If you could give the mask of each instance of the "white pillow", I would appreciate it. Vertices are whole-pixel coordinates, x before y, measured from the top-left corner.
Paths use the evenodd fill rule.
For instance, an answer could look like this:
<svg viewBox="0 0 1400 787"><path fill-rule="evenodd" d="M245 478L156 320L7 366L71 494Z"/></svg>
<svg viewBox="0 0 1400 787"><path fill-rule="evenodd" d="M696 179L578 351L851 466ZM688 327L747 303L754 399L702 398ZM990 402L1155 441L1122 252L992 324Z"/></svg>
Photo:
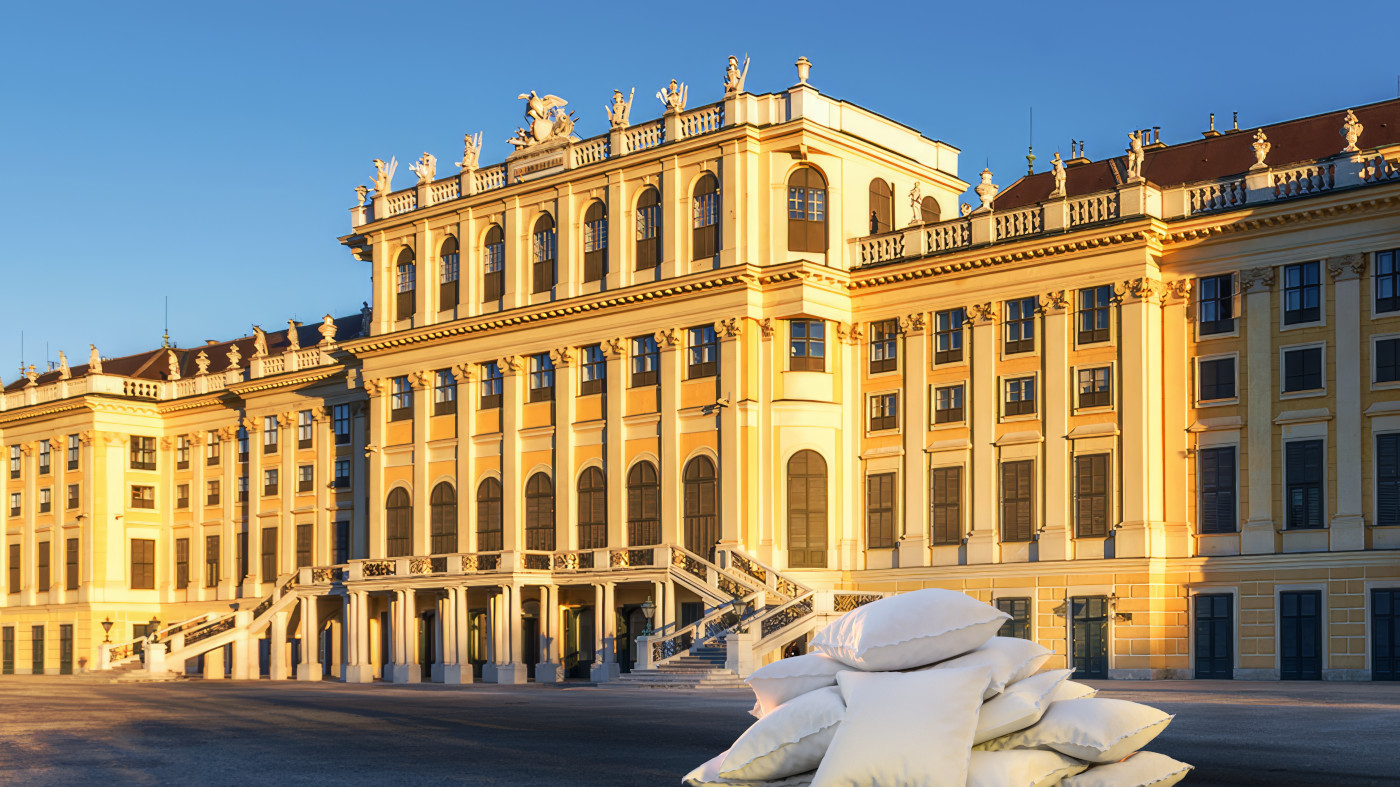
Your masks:
<svg viewBox="0 0 1400 787"><path fill-rule="evenodd" d="M1184 779L1192 766L1158 753L1148 752L1139 752L1120 762L1094 766L1084 773L1062 781L1063 787L1171 787Z"/></svg>
<svg viewBox="0 0 1400 787"><path fill-rule="evenodd" d="M1041 645L1025 639L994 636L980 648L964 655L933 665L927 669L963 668L985 666L990 669L991 680L984 697L989 700L1002 692L1007 685L1033 675L1052 654L1050 650Z"/></svg>
<svg viewBox="0 0 1400 787"><path fill-rule="evenodd" d="M1066 680L1058 686L1050 697L1050 702L1056 702L1064 700L1094 697L1098 694L1098 689L1077 682Z"/></svg>
<svg viewBox="0 0 1400 787"><path fill-rule="evenodd" d="M844 715L845 707L837 687L832 686L802 695L774 709L752 725L733 744L721 766L720 775L729 779L774 779L813 770L819 765Z"/></svg>
<svg viewBox="0 0 1400 787"><path fill-rule="evenodd" d="M1051 703L1051 698L1073 670L1064 669L1045 672L1010 684L1002 694L986 702L981 709L973 743L981 743L1029 727L1037 722Z"/></svg>
<svg viewBox="0 0 1400 787"><path fill-rule="evenodd" d="M753 715L760 717L793 698L821 688L836 685L836 673L851 668L840 661L820 654L806 654L780 660L754 671L747 680L758 700L759 712Z"/></svg>
<svg viewBox="0 0 1400 787"><path fill-rule="evenodd" d="M690 772L683 779L683 787L811 787L813 773L808 773L774 780L754 781L725 779L719 775L720 764L729 752L723 752Z"/></svg>
<svg viewBox="0 0 1400 787"><path fill-rule="evenodd" d="M813 651L825 654L855 668L868 671L900 670L932 664L979 648L993 636L1009 615L960 592L941 589L924 589L886 597L848 612L815 635L810 646Z"/></svg>
<svg viewBox="0 0 1400 787"><path fill-rule="evenodd" d="M1125 700L1102 698L1086 698L1052 702L1037 725L979 744L979 749L991 751L1018 749L1050 748L1079 759L1095 763L1115 762L1142 748L1160 733L1174 717L1154 708Z"/></svg>
<svg viewBox="0 0 1400 787"><path fill-rule="evenodd" d="M870 673L847 671L838 674L838 684L848 709L813 780L814 787L865 787L871 785L899 785L903 787L963 787L981 697L989 678L985 668L968 670L934 670L905 673Z"/></svg>
<svg viewBox="0 0 1400 787"><path fill-rule="evenodd" d="M972 751L970 759L966 787L1050 787L1061 784L1061 780L1085 770L1087 765L1057 752L1037 750L1011 750L996 752Z"/></svg>

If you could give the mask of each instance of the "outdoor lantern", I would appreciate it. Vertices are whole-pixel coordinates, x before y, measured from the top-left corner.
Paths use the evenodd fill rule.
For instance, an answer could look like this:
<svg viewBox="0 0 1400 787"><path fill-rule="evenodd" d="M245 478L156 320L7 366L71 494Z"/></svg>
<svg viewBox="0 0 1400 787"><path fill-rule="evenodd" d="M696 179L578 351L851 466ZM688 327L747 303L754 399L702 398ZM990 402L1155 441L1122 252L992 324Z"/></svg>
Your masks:
<svg viewBox="0 0 1400 787"><path fill-rule="evenodd" d="M739 633L747 633L747 628L742 625L749 611L749 603L741 596L735 595L733 601L733 608L738 617L740 625Z"/></svg>
<svg viewBox="0 0 1400 787"><path fill-rule="evenodd" d="M160 627L160 622L157 618L153 616L148 625L148 635L152 641L155 641L155 636Z"/></svg>
<svg viewBox="0 0 1400 787"><path fill-rule="evenodd" d="M108 616L101 624L104 631L104 644L109 644L110 640L109 636L113 623Z"/></svg>
<svg viewBox="0 0 1400 787"><path fill-rule="evenodd" d="M646 629L645 634L652 634L652 626L656 608L650 596L648 596L645 602L641 603L641 610L646 620Z"/></svg>

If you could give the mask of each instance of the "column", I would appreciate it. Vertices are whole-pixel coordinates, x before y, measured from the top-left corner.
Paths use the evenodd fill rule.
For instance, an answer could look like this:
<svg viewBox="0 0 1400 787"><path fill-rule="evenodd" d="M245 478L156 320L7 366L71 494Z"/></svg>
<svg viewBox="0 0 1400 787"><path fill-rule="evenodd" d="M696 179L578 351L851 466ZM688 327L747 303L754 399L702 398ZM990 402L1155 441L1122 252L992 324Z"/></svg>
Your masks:
<svg viewBox="0 0 1400 787"><path fill-rule="evenodd" d="M1160 557L1164 554L1161 407L1162 388L1161 355L1161 298L1166 287L1156 278L1145 277L1124 282L1126 291L1122 294L1119 343L1121 358L1142 360L1123 364L1120 374L1122 450L1120 460L1122 483L1122 526L1115 534L1114 554L1117 558Z"/></svg>
<svg viewBox="0 0 1400 787"><path fill-rule="evenodd" d="M346 629L347 649L345 682L350 683L368 683L373 681L373 669L369 655L368 620L368 594L364 591L351 591L348 596L346 620Z"/></svg>
<svg viewBox="0 0 1400 787"><path fill-rule="evenodd" d="M281 435L280 449L281 465L279 472L279 488L280 504L278 517L275 521L279 524L276 570L279 577L286 572L296 573L296 518L291 512L296 508L297 476L297 427L296 412L291 411L277 415ZM314 557L315 527L313 523L312 551Z"/></svg>
<svg viewBox="0 0 1400 787"><path fill-rule="evenodd" d="M522 493L521 484L519 427L522 415L522 380L525 374L522 357L510 354L499 361L503 377L501 410L502 432L501 469L503 492L503 551L511 552L521 548L521 532L523 520L521 503Z"/></svg>
<svg viewBox="0 0 1400 787"><path fill-rule="evenodd" d="M421 679L421 669L417 659L418 621L416 613L416 593L414 589L409 588L394 591L393 607L391 611L394 658L394 663L390 671L392 683L418 683Z"/></svg>
<svg viewBox="0 0 1400 787"><path fill-rule="evenodd" d="M435 324L440 305L439 296L439 271L440 261L437 254L437 245L439 240L425 222L418 225L416 232L417 298L417 310L414 327ZM427 188L419 192L425 197ZM422 199L419 204L425 204L427 199Z"/></svg>
<svg viewBox="0 0 1400 787"><path fill-rule="evenodd" d="M682 193L677 160L673 155L662 160L661 193L661 209L663 217L662 256L659 273L661 279L670 279L687 271L689 267L684 259L685 238L690 232L689 195Z"/></svg>
<svg viewBox="0 0 1400 787"><path fill-rule="evenodd" d="M1070 441L1066 439L1069 414L1072 408L1071 395L1072 384L1068 379L1068 327L1071 292L1057 290L1046 294L1042 300L1044 315L1044 378L1042 388L1044 404L1044 501L1043 529L1038 540L1038 559L1043 562L1073 559L1070 508Z"/></svg>
<svg viewBox="0 0 1400 787"><path fill-rule="evenodd" d="M680 487L683 459L679 444L679 402L681 382L681 329L669 328L654 333L660 356L659 381L660 455L659 470L661 485L661 525L662 543L685 544L686 540L683 532ZM709 558L708 551L712 544L703 544L701 557Z"/></svg>
<svg viewBox="0 0 1400 787"><path fill-rule="evenodd" d="M370 512L378 506L365 504L374 499L371 479L375 479L382 487L382 476L375 476L371 469L368 440L371 435L367 435L366 419L373 423L370 413L371 402L351 403L352 419L350 450L349 456L352 469L351 487L354 501L351 508L351 528L349 554L351 558L363 558L369 555L369 522ZM374 426L377 433L382 435L382 427ZM361 488L366 489L366 493L360 493Z"/></svg>
<svg viewBox="0 0 1400 787"><path fill-rule="evenodd" d="M96 547L94 540L94 523L96 494L95 471L95 452L93 448L94 432L84 431L79 434L80 454L80 466L87 475L87 482L81 485L80 534L80 588L77 599L81 603L91 600L94 579ZM0 550L8 553L8 549Z"/></svg>
<svg viewBox="0 0 1400 787"><path fill-rule="evenodd" d="M297 666L297 679L304 681L316 681L322 678L322 668L317 658L320 639L317 598L313 596L303 596L298 599L301 616L300 634L301 644L300 660Z"/></svg>
<svg viewBox="0 0 1400 787"><path fill-rule="evenodd" d="M411 542L411 554L419 556L430 554L428 454L427 443L429 436L429 416L433 407L432 394L435 373L430 370L410 374L409 378L413 391L414 404L413 413L413 516ZM430 289L437 287L435 282Z"/></svg>
<svg viewBox="0 0 1400 787"><path fill-rule="evenodd" d="M443 641L444 661L442 673L442 683L453 685L472 682L473 676L469 661L469 650L466 587L449 587L443 609Z"/></svg>
<svg viewBox="0 0 1400 787"><path fill-rule="evenodd" d="M595 660L590 672L590 679L597 683L616 679L619 674L619 668L616 662L615 640L616 634L614 588L614 582L605 582L595 587L595 631L597 647Z"/></svg>
<svg viewBox="0 0 1400 787"><path fill-rule="evenodd" d="M608 515L608 546L619 547L628 545L626 526L626 487L625 438L622 422L626 392L625 367L627 340L621 337L604 341L603 348L606 358L605 387L605 461Z"/></svg>
<svg viewBox="0 0 1400 787"><path fill-rule="evenodd" d="M505 236L504 285L502 309L512 309L528 304L531 286L530 275L531 269L529 257L531 227L526 225L519 202L519 197L511 197L506 202L502 224Z"/></svg>
<svg viewBox="0 0 1400 787"><path fill-rule="evenodd" d="M368 489L365 517L367 528L367 533L364 551L359 554L364 557L382 557L386 551L384 527L384 485L383 456L379 450L385 437L385 405L384 398L386 381L382 379L364 380L364 386L368 396L369 442L364 451Z"/></svg>
<svg viewBox="0 0 1400 787"><path fill-rule="evenodd" d="M742 372L743 353L742 336L743 318L727 318L714 323L718 343L719 365L719 398L729 404L719 408L719 446L720 543L726 550L743 546L744 535L741 530L743 524L744 476L739 432L740 402L744 400Z"/></svg>
<svg viewBox="0 0 1400 787"><path fill-rule="evenodd" d="M244 516L244 525L247 531L247 576L243 584L245 598L258 598L262 597L261 552L261 532L258 515L262 490L262 450L259 425L254 417L246 417L242 422L247 435L248 461L246 466L247 482L247 501L243 504ZM234 496L238 495L235 487Z"/></svg>
<svg viewBox="0 0 1400 787"><path fill-rule="evenodd" d="M476 391L475 364L463 363L451 367L457 381L456 445L456 459L457 530L458 534L457 551L475 552L474 527L475 502L473 421L478 401ZM468 278L464 271L462 281Z"/></svg>
<svg viewBox="0 0 1400 787"><path fill-rule="evenodd" d="M269 679L274 680L286 680L288 676L287 632L289 615L286 611L274 613L269 625L270 652L269 659Z"/></svg>
<svg viewBox="0 0 1400 787"><path fill-rule="evenodd" d="M37 560L37 532L35 519L38 508L38 483L37 441L22 443L22 474L21 589L21 605L36 606L38 593ZM27 627L16 625L15 630L17 652L23 635L28 633ZM129 547L125 547L125 538L121 536L120 541L123 545L121 554L126 554ZM52 542L50 548L51 577L54 554ZM17 673L25 667L16 658ZM119 535L123 529L119 522L116 527ZM46 630L46 647L48 635Z"/></svg>
<svg viewBox="0 0 1400 787"><path fill-rule="evenodd" d="M252 621L253 615L252 610L240 610L235 613L235 624L237 632L232 641L232 661L231 678L237 680L258 679L257 668L257 660L256 639L244 633Z"/></svg>
<svg viewBox="0 0 1400 787"><path fill-rule="evenodd" d="M312 565L331 565L334 560L335 523L338 509L334 505L334 491L331 487L334 479L334 438L330 408L322 406L313 408L313 430L315 509Z"/></svg>
<svg viewBox="0 0 1400 787"><path fill-rule="evenodd" d="M1240 271L1240 287L1244 294L1245 340L1244 364L1247 372L1236 384L1246 392L1246 454L1240 464L1243 477L1248 479L1248 497L1241 537L1241 553L1246 554L1266 554L1275 552L1277 538L1271 511L1273 470L1272 410L1273 398L1272 368L1273 352L1272 340L1271 294L1276 271L1272 266Z"/></svg>
<svg viewBox="0 0 1400 787"><path fill-rule="evenodd" d="M522 657L522 612L521 585L509 585L502 588L507 603L503 604L502 627L502 644L504 652L505 663L498 665L497 683L521 684L527 682L527 669Z"/></svg>
<svg viewBox="0 0 1400 787"><path fill-rule="evenodd" d="M1166 544L1165 553L1166 557L1191 557L1194 551L1190 523L1192 507L1188 489L1188 471L1191 459L1188 453L1188 411L1194 404L1191 394L1190 358L1187 347L1190 334L1190 293L1193 279L1183 278L1169 282L1162 312L1163 425L1164 489L1168 491L1164 501Z"/></svg>
<svg viewBox="0 0 1400 787"><path fill-rule="evenodd" d="M1365 549L1365 524L1362 506L1362 486L1364 482L1362 458L1365 447L1361 410L1362 381L1370 379L1369 371L1361 366L1361 277L1366 273L1366 257L1362 254L1351 254L1327 260L1327 269L1334 286L1335 354L1336 415L1336 441L1332 449L1336 458L1336 510L1329 527L1330 549L1336 552Z"/></svg>
<svg viewBox="0 0 1400 787"><path fill-rule="evenodd" d="M635 246L631 239L635 237L635 212L632 207L631 192L626 189L622 171L614 170L608 174L608 186L605 197L609 224L608 269L605 279L605 290L619 289L630 284L635 266L634 254ZM621 148L614 148L614 155L621 155ZM612 238L617 238L621 241L615 244ZM615 132L614 139L621 139Z"/></svg>
<svg viewBox="0 0 1400 787"><path fill-rule="evenodd" d="M573 428L575 417L577 383L575 381L574 350L569 346L549 352L555 368L554 445L554 469L556 496L556 547L561 550L574 550L578 548L575 505L577 480L575 466Z"/></svg>
<svg viewBox="0 0 1400 787"><path fill-rule="evenodd" d="M238 538L239 524L236 517L237 495L237 475L240 469L237 457L236 427L224 427L219 431L221 472L220 501L222 510L221 547L221 564L220 595L222 599L240 598L242 578L238 576Z"/></svg>
<svg viewBox="0 0 1400 787"><path fill-rule="evenodd" d="M965 561L969 564L983 564L995 562L997 555L997 536L998 467L995 441L995 427L998 417L998 384L995 365L997 354L997 303L974 304L968 312L971 325L971 376L965 403L970 409L972 451L971 458L971 501L990 501L992 505L974 505L970 507Z"/></svg>
<svg viewBox="0 0 1400 787"><path fill-rule="evenodd" d="M539 628L540 646L540 660L535 669L535 679L537 683L557 683L563 679L562 665L559 660L558 611L558 587L554 585L543 585L539 587L540 595L540 624Z"/></svg>
<svg viewBox="0 0 1400 787"><path fill-rule="evenodd" d="M502 651L501 644L502 629L501 616L504 588L498 588L496 592L489 594L487 601L487 623L489 627L489 632L487 637L488 653L484 655L486 660L483 666L483 681L489 683L500 683L499 668Z"/></svg>
<svg viewBox="0 0 1400 787"><path fill-rule="evenodd" d="M927 370L929 366L927 352L926 313L918 312L899 319L903 342L903 450L903 534L899 544L899 567L928 565L930 561L927 538L929 510L927 470L928 460L924 450L928 436L929 416Z"/></svg>
<svg viewBox="0 0 1400 787"><path fill-rule="evenodd" d="M556 229L556 263L557 269L555 299L569 298L577 295L582 277L581 263L582 231L570 183L566 182L558 186L555 201Z"/></svg>

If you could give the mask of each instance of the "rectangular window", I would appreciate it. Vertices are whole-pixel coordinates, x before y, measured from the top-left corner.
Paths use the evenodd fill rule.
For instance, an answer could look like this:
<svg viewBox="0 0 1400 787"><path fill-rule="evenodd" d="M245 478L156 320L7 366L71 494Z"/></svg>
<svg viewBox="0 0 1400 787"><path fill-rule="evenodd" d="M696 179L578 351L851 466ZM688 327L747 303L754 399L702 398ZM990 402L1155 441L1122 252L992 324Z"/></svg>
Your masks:
<svg viewBox="0 0 1400 787"><path fill-rule="evenodd" d="M397 265L395 319L400 320L411 319L416 309L416 264L411 260Z"/></svg>
<svg viewBox="0 0 1400 787"><path fill-rule="evenodd" d="M692 199L693 239L692 259L699 260L713 257L719 253L718 233L719 213L719 195L716 190L705 193L695 194Z"/></svg>
<svg viewBox="0 0 1400 787"><path fill-rule="evenodd" d="M154 486L134 485L131 488L131 508L136 509L155 509Z"/></svg>
<svg viewBox="0 0 1400 787"><path fill-rule="evenodd" d="M1111 378L1111 367L1098 367L1078 370L1078 408L1105 407L1112 405Z"/></svg>
<svg viewBox="0 0 1400 787"><path fill-rule="evenodd" d="M21 475L22 449L19 445L11 445L9 451L9 470L11 479L18 479Z"/></svg>
<svg viewBox="0 0 1400 787"><path fill-rule="evenodd" d="M80 583L80 569L79 538L67 538L65 546L65 589L70 590L78 590Z"/></svg>
<svg viewBox="0 0 1400 787"><path fill-rule="evenodd" d="M1035 348L1035 314L1038 304L1038 298L1032 297L1013 300L1005 302L1005 333L1004 354L1008 355L1018 353L1033 352Z"/></svg>
<svg viewBox="0 0 1400 787"><path fill-rule="evenodd" d="M391 408L390 421L412 420L413 415L413 390L409 379L406 375L391 379Z"/></svg>
<svg viewBox="0 0 1400 787"><path fill-rule="evenodd" d="M898 412L899 396L897 392L873 394L869 398L869 431L873 432L898 428L899 424Z"/></svg>
<svg viewBox="0 0 1400 787"><path fill-rule="evenodd" d="M996 636L1031 640L1030 631L1030 607L1031 599L1027 597L1006 597L996 599L995 604L997 609L1011 616L1009 620L1005 621Z"/></svg>
<svg viewBox="0 0 1400 787"><path fill-rule="evenodd" d="M263 450L264 454L277 452L279 447L279 424L277 416L274 415L264 416L263 429Z"/></svg>
<svg viewBox="0 0 1400 787"><path fill-rule="evenodd" d="M52 508L51 489L46 487L39 490L39 513L49 513Z"/></svg>
<svg viewBox="0 0 1400 787"><path fill-rule="evenodd" d="M936 312L934 321L935 331L934 363L939 364L959 362L963 361L963 326L965 322L965 311L961 307L949 310Z"/></svg>
<svg viewBox="0 0 1400 787"><path fill-rule="evenodd" d="M1400 339L1381 339L1375 342L1373 355L1375 360L1374 382L1381 383L1400 381Z"/></svg>
<svg viewBox="0 0 1400 787"><path fill-rule="evenodd" d="M312 410L302 410L298 412L297 421L297 436L299 449L308 449L313 446L314 426L314 419Z"/></svg>
<svg viewBox="0 0 1400 787"><path fill-rule="evenodd" d="M185 509L189 507L190 503L189 495L190 491L190 485L186 483L177 485L177 494L176 505L177 509Z"/></svg>
<svg viewBox="0 0 1400 787"><path fill-rule="evenodd" d="M952 545L961 543L963 531L961 517L962 468L958 466L932 468L930 488L931 530L932 544L937 545Z"/></svg>
<svg viewBox="0 0 1400 787"><path fill-rule="evenodd" d="M334 564L342 565L348 562L350 558L350 521L337 521L335 525Z"/></svg>
<svg viewBox="0 0 1400 787"><path fill-rule="evenodd" d="M1036 413L1036 385L1034 376L1010 378L1005 381L1004 408L1004 416L1016 416Z"/></svg>
<svg viewBox="0 0 1400 787"><path fill-rule="evenodd" d="M934 398L934 424L951 423L961 423L964 419L964 407L963 403L964 391L964 385L955 385L936 388Z"/></svg>
<svg viewBox="0 0 1400 787"><path fill-rule="evenodd" d="M1324 440L1304 440L1285 443L1286 525L1287 529L1316 529L1324 527Z"/></svg>
<svg viewBox="0 0 1400 787"><path fill-rule="evenodd" d="M871 549L892 548L896 545L895 495L896 473L881 473L867 476L866 508L867 512L867 547Z"/></svg>
<svg viewBox="0 0 1400 787"><path fill-rule="evenodd" d="M631 387L639 387L653 385L657 385L659 381L659 346L653 334L632 338L632 370Z"/></svg>
<svg viewBox="0 0 1400 787"><path fill-rule="evenodd" d="M187 589L189 585L190 568L189 561L190 557L189 552L190 540L186 538L179 538L175 540L176 563L176 590L182 590Z"/></svg>
<svg viewBox="0 0 1400 787"><path fill-rule="evenodd" d="M1236 532L1236 448L1232 446L1200 449L1198 464L1200 494L1199 529L1202 534Z"/></svg>
<svg viewBox="0 0 1400 787"><path fill-rule="evenodd" d="M346 489L350 488L351 482L351 460L347 459L336 459L334 465L334 485L336 489Z"/></svg>
<svg viewBox="0 0 1400 787"><path fill-rule="evenodd" d="M278 571L277 550L277 527L266 527L262 528L260 545L261 549L261 582L270 583L276 580Z"/></svg>
<svg viewBox="0 0 1400 787"><path fill-rule="evenodd" d="M1233 332L1238 311L1237 307L1238 293L1234 273L1200 278L1198 302L1199 315L1198 334L1202 336Z"/></svg>
<svg viewBox="0 0 1400 787"><path fill-rule="evenodd" d="M899 326L897 320L885 320L871 323L869 341L869 369L871 374L896 370L898 366L898 344Z"/></svg>
<svg viewBox="0 0 1400 787"><path fill-rule="evenodd" d="M217 587L220 576L220 535L206 535L205 540L205 562L204 585L207 588Z"/></svg>
<svg viewBox="0 0 1400 787"><path fill-rule="evenodd" d="M18 593L21 589L20 585L21 579L21 546L18 544L10 544L8 552L8 582L7 589L9 593Z"/></svg>
<svg viewBox="0 0 1400 787"><path fill-rule="evenodd" d="M604 392L606 376L606 360L601 345L595 344L582 347L581 380L580 393L585 395Z"/></svg>
<svg viewBox="0 0 1400 787"><path fill-rule="evenodd" d="M220 501L220 482L217 480L211 480L206 482L206 505L211 506L218 505Z"/></svg>
<svg viewBox="0 0 1400 787"><path fill-rule="evenodd" d="M130 580L132 589L155 589L155 539L132 539L130 543L131 555L131 565Z"/></svg>
<svg viewBox="0 0 1400 787"><path fill-rule="evenodd" d="M206 466L216 466L220 464L221 452L221 439L218 430L211 430L207 433L206 440Z"/></svg>
<svg viewBox="0 0 1400 787"><path fill-rule="evenodd" d="M1207 359L1200 360L1198 364L1199 380L1199 398L1201 402L1235 399L1236 393L1235 357Z"/></svg>
<svg viewBox="0 0 1400 787"><path fill-rule="evenodd" d="M313 536L313 526L309 524L297 524L296 529L296 569L312 566Z"/></svg>
<svg viewBox="0 0 1400 787"><path fill-rule="evenodd" d="M42 475L50 473L52 456L51 445L51 441L46 439L40 441L38 454L39 474Z"/></svg>
<svg viewBox="0 0 1400 787"><path fill-rule="evenodd" d="M712 324L689 328L688 367L687 379L694 379L717 376L717 361L718 353L717 334Z"/></svg>
<svg viewBox="0 0 1400 787"><path fill-rule="evenodd" d="M75 434L67 436L67 470L77 470L79 467L80 453L80 439L78 435Z"/></svg>
<svg viewBox="0 0 1400 787"><path fill-rule="evenodd" d="M554 365L552 359L547 352L530 356L529 363L529 402L552 401L554 396Z"/></svg>
<svg viewBox="0 0 1400 787"><path fill-rule="evenodd" d="M820 320L797 319L789 321L790 335L790 371L825 371L825 322Z"/></svg>
<svg viewBox="0 0 1400 787"><path fill-rule="evenodd" d="M1397 256L1400 256L1400 249L1374 253L1374 269L1375 312L1379 314L1400 311L1400 266L1397 266Z"/></svg>
<svg viewBox="0 0 1400 787"><path fill-rule="evenodd" d="M1378 526L1393 526L1400 525L1400 434L1391 433L1376 435L1376 456L1375 460L1376 484L1376 498L1374 524Z"/></svg>
<svg viewBox="0 0 1400 787"><path fill-rule="evenodd" d="M263 496L270 496L278 494L279 488L279 471L276 469L268 469L264 471L264 485Z"/></svg>
<svg viewBox="0 0 1400 787"><path fill-rule="evenodd" d="M189 469L190 453L190 438L185 435L181 435L176 438L176 454L177 470Z"/></svg>
<svg viewBox="0 0 1400 787"><path fill-rule="evenodd" d="M37 542L37 592L47 592L52 584L51 567L51 542L47 541Z"/></svg>
<svg viewBox="0 0 1400 787"><path fill-rule="evenodd" d="M314 466L310 465L303 465L298 467L298 492L304 493L313 491L314 475Z"/></svg>
<svg viewBox="0 0 1400 787"><path fill-rule="evenodd" d="M77 484L69 484L67 487L67 509L75 509L79 507L80 503L80 486Z"/></svg>
<svg viewBox="0 0 1400 787"><path fill-rule="evenodd" d="M1291 350L1285 350L1283 354L1283 393L1320 390L1324 387L1323 368L1323 351L1321 347L1310 347Z"/></svg>
<svg viewBox="0 0 1400 787"><path fill-rule="evenodd" d="M434 392L434 415L444 415L456 413L457 386L455 376L451 370L445 369L435 371Z"/></svg>
<svg viewBox="0 0 1400 787"><path fill-rule="evenodd" d="M45 669L45 625L35 625L31 627L32 645L31 674L43 675Z"/></svg>
<svg viewBox="0 0 1400 787"><path fill-rule="evenodd" d="M156 470L156 441L155 437L137 436L132 436L130 446L130 468L134 470Z"/></svg>
<svg viewBox="0 0 1400 787"><path fill-rule="evenodd" d="M1315 262L1284 266L1284 325L1291 325L1319 321L1321 317L1320 296L1320 263Z"/></svg>
<svg viewBox="0 0 1400 787"><path fill-rule="evenodd" d="M1001 466L1002 485L1002 540L1006 542L1022 542L1032 540L1035 533L1034 518L1034 460L1004 461Z"/></svg>
<svg viewBox="0 0 1400 787"><path fill-rule="evenodd" d="M501 402L503 383L502 373L497 362L491 361L481 365L482 376L480 386L480 409L491 409L501 407Z"/></svg>
<svg viewBox="0 0 1400 787"><path fill-rule="evenodd" d="M1079 325L1077 343L1084 344L1108 341L1110 337L1110 302L1113 292L1112 285L1103 285L1097 287L1081 289L1078 293Z"/></svg>
<svg viewBox="0 0 1400 787"><path fill-rule="evenodd" d="M1106 537L1109 531L1108 454L1094 454L1074 457L1075 487L1075 520L1076 538L1097 538Z"/></svg>
<svg viewBox="0 0 1400 787"><path fill-rule="evenodd" d="M12 517L17 517L21 515L22 503L21 493L17 492L12 492L10 495L10 506L9 515Z"/></svg>
<svg viewBox="0 0 1400 787"><path fill-rule="evenodd" d="M351 441L351 418L350 405L346 404L332 405L332 426L334 437L335 445L348 445Z"/></svg>

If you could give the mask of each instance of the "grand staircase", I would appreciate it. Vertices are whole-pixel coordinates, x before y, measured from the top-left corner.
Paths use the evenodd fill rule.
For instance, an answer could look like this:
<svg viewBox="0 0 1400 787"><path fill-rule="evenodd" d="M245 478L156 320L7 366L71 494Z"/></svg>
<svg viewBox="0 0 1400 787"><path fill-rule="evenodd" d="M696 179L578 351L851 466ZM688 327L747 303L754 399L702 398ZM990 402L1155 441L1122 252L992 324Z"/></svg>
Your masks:
<svg viewBox="0 0 1400 787"><path fill-rule="evenodd" d="M727 652L724 647L709 646L695 649L687 655L678 657L652 669L638 670L623 674L615 681L605 685L617 688L705 689L744 688L748 685L739 675L725 667Z"/></svg>

